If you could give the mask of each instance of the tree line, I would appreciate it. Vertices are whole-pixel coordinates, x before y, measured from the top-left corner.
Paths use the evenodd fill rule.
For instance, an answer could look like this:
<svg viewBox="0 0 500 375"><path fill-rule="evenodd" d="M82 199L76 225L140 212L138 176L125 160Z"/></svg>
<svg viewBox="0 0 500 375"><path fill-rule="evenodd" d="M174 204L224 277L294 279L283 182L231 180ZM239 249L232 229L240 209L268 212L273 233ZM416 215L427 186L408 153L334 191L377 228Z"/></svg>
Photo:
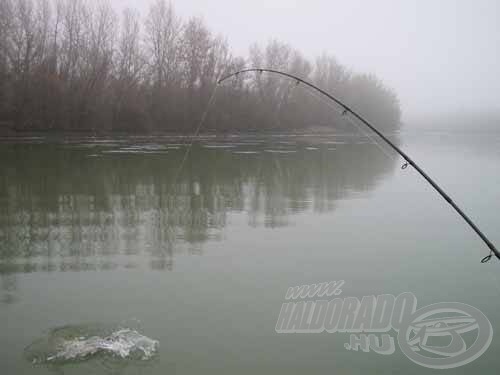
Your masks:
<svg viewBox="0 0 500 375"><path fill-rule="evenodd" d="M228 81L216 88L218 80L225 74L247 67L262 67L282 70L312 81L324 89L332 92L387 131L397 130L400 125L401 110L396 94L373 75L355 73L339 63L332 55L323 55L312 61L288 44L273 39L265 45L252 45L247 57L233 55L225 37L213 33L201 18L194 17L184 20L178 16L173 5L165 0L154 0L145 16L132 8L119 13L106 0L0 0L0 131L7 128L22 131L58 130L73 131L193 132L212 98L214 103L206 114L204 129L222 131L288 129L303 129L311 126L340 125L343 120L303 87L297 88L295 82L264 74L247 74Z"/></svg>

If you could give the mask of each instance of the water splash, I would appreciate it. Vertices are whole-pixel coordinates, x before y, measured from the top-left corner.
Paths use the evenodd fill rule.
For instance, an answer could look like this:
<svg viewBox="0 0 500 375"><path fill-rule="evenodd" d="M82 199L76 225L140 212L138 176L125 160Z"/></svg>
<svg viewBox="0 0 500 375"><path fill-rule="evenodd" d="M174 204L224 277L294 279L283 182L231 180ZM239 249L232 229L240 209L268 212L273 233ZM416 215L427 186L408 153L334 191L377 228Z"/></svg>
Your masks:
<svg viewBox="0 0 500 375"><path fill-rule="evenodd" d="M99 356L109 356L120 359L143 360L143 361L151 359L157 352L159 346L159 342L141 334L138 331L126 328L116 330L108 334L106 332L102 335L96 334L96 330L76 326L72 327L70 326L53 330L49 333L48 337L37 341L28 347L25 351L26 356L29 361L35 364L59 364L78 361L84 361ZM102 328L99 331L103 332Z"/></svg>

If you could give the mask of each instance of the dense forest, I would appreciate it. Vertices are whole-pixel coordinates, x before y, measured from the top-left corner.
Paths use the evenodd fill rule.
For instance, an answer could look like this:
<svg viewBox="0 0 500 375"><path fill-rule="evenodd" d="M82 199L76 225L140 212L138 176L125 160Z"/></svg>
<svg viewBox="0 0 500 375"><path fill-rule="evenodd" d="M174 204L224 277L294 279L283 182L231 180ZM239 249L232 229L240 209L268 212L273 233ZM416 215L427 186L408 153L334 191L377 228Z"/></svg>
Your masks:
<svg viewBox="0 0 500 375"><path fill-rule="evenodd" d="M218 79L225 74L246 67L259 67L279 69L310 80L336 95L386 131L398 130L401 114L397 96L375 76L355 73L342 65L333 57L325 54L312 61L287 44L272 39L266 46L252 45L247 58L233 55L226 39L212 33L202 19L194 17L183 21L177 14L173 5L165 0L156 0L144 15L130 8L120 13L106 1L76 0L0 0L0 131L73 131L192 132L197 126L212 97L216 99L208 112L204 130L229 131L286 129L301 129L313 126L340 125L342 119L304 88L288 80L265 74L246 74L225 82L216 89Z"/></svg>

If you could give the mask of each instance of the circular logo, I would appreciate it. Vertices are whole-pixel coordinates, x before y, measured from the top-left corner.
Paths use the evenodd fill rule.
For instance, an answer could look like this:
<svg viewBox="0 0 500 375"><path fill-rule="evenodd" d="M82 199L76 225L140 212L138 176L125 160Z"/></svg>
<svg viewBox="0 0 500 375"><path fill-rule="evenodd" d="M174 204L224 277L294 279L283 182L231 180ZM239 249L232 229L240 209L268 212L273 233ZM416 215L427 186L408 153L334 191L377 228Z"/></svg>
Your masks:
<svg viewBox="0 0 500 375"><path fill-rule="evenodd" d="M487 317L479 310L469 305L461 303L445 303L430 304L418 310L402 323L398 333L398 342L402 351L411 361L424 367L436 369L447 369L459 367L473 361L482 355L488 348L492 340L493 332L491 324ZM477 331L475 342L468 347L464 339L461 335L472 331ZM434 343L428 341L435 341Z"/></svg>

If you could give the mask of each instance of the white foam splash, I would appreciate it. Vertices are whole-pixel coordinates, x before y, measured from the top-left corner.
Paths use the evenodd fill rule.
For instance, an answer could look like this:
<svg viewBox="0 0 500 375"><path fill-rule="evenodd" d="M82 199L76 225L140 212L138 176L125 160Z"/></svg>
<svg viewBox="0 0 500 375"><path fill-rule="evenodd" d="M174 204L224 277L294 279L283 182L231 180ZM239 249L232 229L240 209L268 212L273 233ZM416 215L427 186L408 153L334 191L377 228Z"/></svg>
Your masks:
<svg viewBox="0 0 500 375"><path fill-rule="evenodd" d="M136 331L128 329L123 329L117 331L106 337L93 336L89 338L81 337L70 340L62 340L58 346L58 350L56 354L47 357L47 361L51 362L63 360L73 360L84 359L95 354L104 352L118 356L125 359L133 355L139 355L142 360L148 360L155 354L159 346L159 342L142 335Z"/></svg>

